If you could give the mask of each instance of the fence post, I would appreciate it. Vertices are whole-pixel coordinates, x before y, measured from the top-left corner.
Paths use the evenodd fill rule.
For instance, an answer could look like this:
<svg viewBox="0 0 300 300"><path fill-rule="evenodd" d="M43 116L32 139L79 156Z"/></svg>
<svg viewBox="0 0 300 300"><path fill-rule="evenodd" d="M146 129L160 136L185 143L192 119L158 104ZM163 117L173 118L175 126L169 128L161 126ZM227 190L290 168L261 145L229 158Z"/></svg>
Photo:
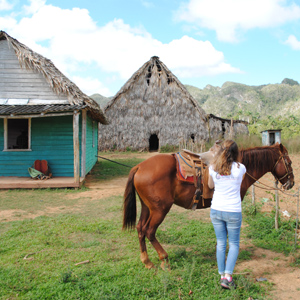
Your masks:
<svg viewBox="0 0 300 300"><path fill-rule="evenodd" d="M255 188L253 183L252 188L252 205L255 205Z"/></svg>
<svg viewBox="0 0 300 300"><path fill-rule="evenodd" d="M295 236L295 248L296 250L298 236L297 233L298 228L299 212L299 198L300 186L298 189L298 195L297 206L296 221Z"/></svg>
<svg viewBox="0 0 300 300"><path fill-rule="evenodd" d="M279 207L278 192L278 183L277 179L274 183L275 191L275 200L276 204L275 219L275 228L277 231L278 227L278 223L279 211Z"/></svg>

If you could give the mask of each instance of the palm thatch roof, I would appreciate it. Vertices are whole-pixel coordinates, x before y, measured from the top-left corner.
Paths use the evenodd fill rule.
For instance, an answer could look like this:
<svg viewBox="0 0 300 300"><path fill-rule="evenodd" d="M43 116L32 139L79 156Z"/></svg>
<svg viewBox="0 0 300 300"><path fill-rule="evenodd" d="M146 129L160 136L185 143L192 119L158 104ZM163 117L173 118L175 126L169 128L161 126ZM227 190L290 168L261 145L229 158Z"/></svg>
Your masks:
<svg viewBox="0 0 300 300"><path fill-rule="evenodd" d="M171 145L178 145L181 140L188 140L192 139L195 143L200 143L208 139L208 132L206 114L185 87L157 56L153 56L135 72L119 91L108 103L104 110L106 115L112 124L101 127L99 134L99 145L100 149L125 149L128 147L135 150L142 149L147 149L152 150L156 148Z"/></svg>
<svg viewBox="0 0 300 300"><path fill-rule="evenodd" d="M108 122L98 103L88 96L81 91L78 87L56 68L52 61L33 51L29 48L15 39L10 36L4 31L0 31L0 40L7 40L10 47L12 47L17 57L22 68L30 69L38 72L43 75L55 93L59 95L60 94L66 95L71 106L76 105L85 105L87 110L91 113L92 117L103 124L108 124Z"/></svg>
<svg viewBox="0 0 300 300"><path fill-rule="evenodd" d="M149 81L152 74L150 73L155 69L158 71L158 78L161 74L165 74L167 78L168 84L172 82L176 84L177 88L181 91L183 97L192 103L194 107L199 113L203 121L206 121L206 115L205 111L201 108L196 100L192 96L185 87L178 79L168 68L157 56L153 56L150 60L143 64L131 77L123 86L119 91L106 106L104 110L109 110L110 107L114 105L118 98L119 99L122 94L124 94L129 90L131 90L136 83L137 79L143 74L145 73L145 70L148 70ZM152 68L155 66L156 68Z"/></svg>

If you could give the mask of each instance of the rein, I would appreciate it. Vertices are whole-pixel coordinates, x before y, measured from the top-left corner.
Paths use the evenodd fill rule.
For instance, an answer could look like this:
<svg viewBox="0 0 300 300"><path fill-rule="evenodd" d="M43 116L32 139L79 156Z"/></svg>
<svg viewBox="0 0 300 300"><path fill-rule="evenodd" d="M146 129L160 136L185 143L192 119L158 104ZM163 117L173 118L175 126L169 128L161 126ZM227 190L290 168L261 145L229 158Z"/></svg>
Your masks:
<svg viewBox="0 0 300 300"><path fill-rule="evenodd" d="M132 168L133 166L126 165L115 161L109 159L101 156L96 155L96 157L98 157L105 160L118 164L129 168Z"/></svg>

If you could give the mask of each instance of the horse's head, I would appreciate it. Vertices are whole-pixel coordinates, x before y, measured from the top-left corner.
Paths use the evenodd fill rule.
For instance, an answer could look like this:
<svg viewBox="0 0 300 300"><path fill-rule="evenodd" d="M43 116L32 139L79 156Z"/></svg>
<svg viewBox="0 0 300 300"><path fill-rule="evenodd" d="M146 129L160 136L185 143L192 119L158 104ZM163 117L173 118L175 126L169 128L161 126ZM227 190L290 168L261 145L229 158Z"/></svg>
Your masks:
<svg viewBox="0 0 300 300"><path fill-rule="evenodd" d="M213 146L206 152L202 153L198 153L198 154L202 160L203 160L205 164L210 165L214 158L220 151L222 149L221 145L222 141L218 140L217 140Z"/></svg>
<svg viewBox="0 0 300 300"><path fill-rule="evenodd" d="M221 140L217 140L215 143L209 150L212 154L214 156L218 155L222 149L222 145L223 141Z"/></svg>
<svg viewBox="0 0 300 300"><path fill-rule="evenodd" d="M288 152L286 148L281 144L276 143L275 147L278 148L278 158L273 168L272 173L275 178L281 183L283 188L286 190L291 189L294 185L294 176L292 166L291 167L292 162L288 154Z"/></svg>

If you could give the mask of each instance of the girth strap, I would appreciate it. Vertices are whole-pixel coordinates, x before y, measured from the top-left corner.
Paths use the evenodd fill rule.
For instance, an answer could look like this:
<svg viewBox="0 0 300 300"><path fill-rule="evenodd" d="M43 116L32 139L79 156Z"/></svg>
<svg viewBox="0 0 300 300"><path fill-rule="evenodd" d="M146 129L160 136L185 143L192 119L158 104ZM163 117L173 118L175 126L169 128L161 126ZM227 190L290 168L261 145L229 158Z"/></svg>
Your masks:
<svg viewBox="0 0 300 300"><path fill-rule="evenodd" d="M194 184L196 188L195 195L194 193L193 199L192 210L196 210L198 204L201 198L202 200L202 204L204 207L204 199L202 196L201 184L203 173L203 164L202 160L198 159L192 159L193 163L193 168Z"/></svg>

